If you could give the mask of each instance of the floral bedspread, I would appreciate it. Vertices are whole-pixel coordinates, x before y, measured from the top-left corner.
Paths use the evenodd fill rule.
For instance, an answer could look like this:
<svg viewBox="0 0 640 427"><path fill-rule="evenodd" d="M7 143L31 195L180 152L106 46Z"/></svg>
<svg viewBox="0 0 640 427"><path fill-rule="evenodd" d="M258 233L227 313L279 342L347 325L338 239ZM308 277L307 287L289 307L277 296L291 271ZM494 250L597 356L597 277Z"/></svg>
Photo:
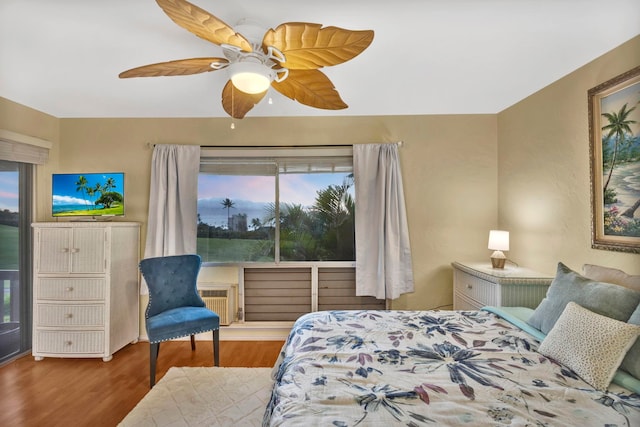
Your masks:
<svg viewBox="0 0 640 427"><path fill-rule="evenodd" d="M304 315L295 324L273 372L275 386L264 419L264 426L420 426L640 426L640 396L612 384L608 393L596 391L571 371L536 352L539 342L522 330L492 313L481 311L327 311Z"/></svg>

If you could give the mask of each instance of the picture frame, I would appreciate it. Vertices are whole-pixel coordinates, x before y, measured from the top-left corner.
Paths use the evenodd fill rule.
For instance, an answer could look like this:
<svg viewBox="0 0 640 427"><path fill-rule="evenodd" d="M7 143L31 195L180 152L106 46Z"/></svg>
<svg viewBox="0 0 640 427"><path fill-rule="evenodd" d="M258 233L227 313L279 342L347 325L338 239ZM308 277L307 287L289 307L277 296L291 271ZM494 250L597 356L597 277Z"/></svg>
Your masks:
<svg viewBox="0 0 640 427"><path fill-rule="evenodd" d="M623 252L640 253L640 65L599 85L590 89L588 95L591 207L592 248Z"/></svg>

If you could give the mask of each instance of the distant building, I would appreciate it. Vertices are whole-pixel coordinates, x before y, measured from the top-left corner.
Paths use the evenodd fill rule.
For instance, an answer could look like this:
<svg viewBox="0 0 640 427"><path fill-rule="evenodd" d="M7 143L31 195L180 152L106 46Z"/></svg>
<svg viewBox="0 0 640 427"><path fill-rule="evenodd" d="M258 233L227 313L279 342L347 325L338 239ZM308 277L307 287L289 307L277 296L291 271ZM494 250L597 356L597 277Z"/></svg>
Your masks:
<svg viewBox="0 0 640 427"><path fill-rule="evenodd" d="M247 214L234 214L229 218L228 223L228 228L230 231L245 232L248 230L247 223Z"/></svg>

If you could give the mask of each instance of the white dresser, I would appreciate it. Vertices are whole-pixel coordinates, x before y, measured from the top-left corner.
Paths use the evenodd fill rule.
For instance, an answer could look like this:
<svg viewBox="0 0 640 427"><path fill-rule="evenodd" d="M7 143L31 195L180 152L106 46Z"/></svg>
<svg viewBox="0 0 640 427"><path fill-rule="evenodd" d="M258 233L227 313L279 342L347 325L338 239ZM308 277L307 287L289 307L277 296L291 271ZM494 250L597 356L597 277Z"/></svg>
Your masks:
<svg viewBox="0 0 640 427"><path fill-rule="evenodd" d="M105 362L111 360L113 353L130 343L137 342L139 331L139 275L138 270L139 256L140 224L132 222L49 222L31 224L34 230L33 325L32 353L37 361L45 357L101 357Z"/></svg>
<svg viewBox="0 0 640 427"><path fill-rule="evenodd" d="M519 267L507 266L503 269L494 269L489 262L484 263L474 262L453 262L454 292L454 310L476 310L486 306L502 306L535 308L545 296L548 288L554 278L550 275Z"/></svg>

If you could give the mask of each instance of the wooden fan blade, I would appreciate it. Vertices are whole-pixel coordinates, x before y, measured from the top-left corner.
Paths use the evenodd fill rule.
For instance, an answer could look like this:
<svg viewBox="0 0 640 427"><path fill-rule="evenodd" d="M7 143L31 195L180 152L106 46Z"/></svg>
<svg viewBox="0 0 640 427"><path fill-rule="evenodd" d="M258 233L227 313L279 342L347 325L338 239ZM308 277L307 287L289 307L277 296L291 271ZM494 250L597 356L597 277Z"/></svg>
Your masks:
<svg viewBox="0 0 640 427"><path fill-rule="evenodd" d="M213 71L220 68L212 68L211 63L218 63L223 67L228 64L228 60L224 58L213 58L195 58L171 61L152 64L134 68L123 72L119 74L119 78L142 77L171 76L182 75L189 75Z"/></svg>
<svg viewBox="0 0 640 427"><path fill-rule="evenodd" d="M242 119L246 114L249 111L258 103L263 99L267 92L267 91L256 94L248 94L239 90L233 86L232 82L229 80L225 86L222 93L222 104L225 111L233 118Z"/></svg>
<svg viewBox="0 0 640 427"><path fill-rule="evenodd" d="M192 4L185 0L155 0L163 10L176 24L180 26L201 38L218 45L225 44L235 46L246 52L252 52L253 50L248 40L240 34L235 32L232 27L208 12Z"/></svg>
<svg viewBox="0 0 640 427"><path fill-rule="evenodd" d="M317 108L331 110L336 110L343 109L348 107L340 97L333 84L325 74L318 70L290 70L287 78L280 83L273 81L272 85L276 90L284 95L305 105Z"/></svg>
<svg viewBox="0 0 640 427"><path fill-rule="evenodd" d="M275 30L269 29L263 38L263 47L273 46L282 52L285 56L286 61L280 65L289 69L314 69L343 63L355 57L367 48L372 42L374 35L373 30L353 31L331 26L322 28L321 24L303 23L292 22L279 25Z"/></svg>

